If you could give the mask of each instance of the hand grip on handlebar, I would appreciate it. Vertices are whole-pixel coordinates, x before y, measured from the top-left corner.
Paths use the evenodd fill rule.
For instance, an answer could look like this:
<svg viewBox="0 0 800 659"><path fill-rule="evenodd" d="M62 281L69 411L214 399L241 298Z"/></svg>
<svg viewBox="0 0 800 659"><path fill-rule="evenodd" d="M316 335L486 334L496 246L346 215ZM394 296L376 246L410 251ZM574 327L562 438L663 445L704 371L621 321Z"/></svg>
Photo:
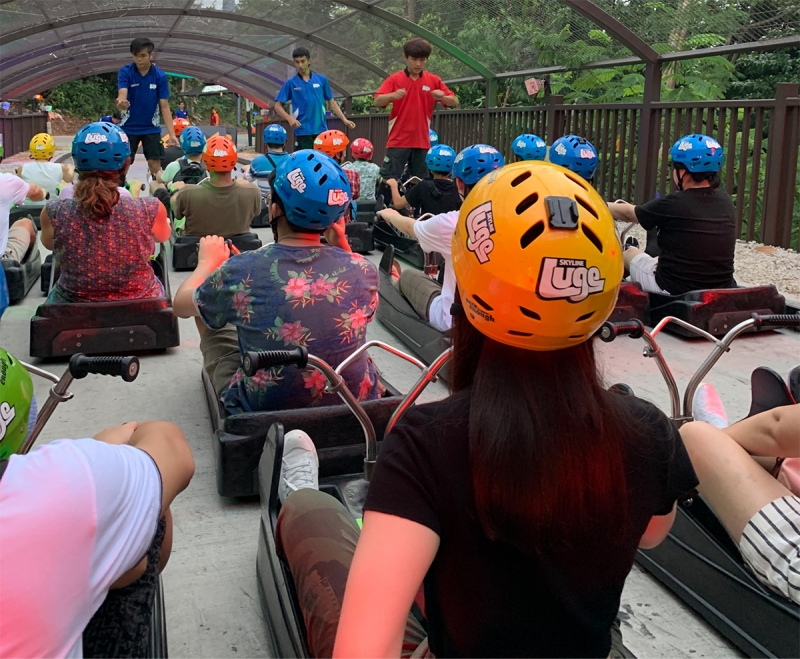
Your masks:
<svg viewBox="0 0 800 659"><path fill-rule="evenodd" d="M245 374L249 377L254 376L259 370L281 366L294 365L298 368L305 368L308 362L308 350L304 347L298 347L290 351L283 350L265 351L249 351L244 354L242 361L242 367Z"/></svg>
<svg viewBox="0 0 800 659"><path fill-rule="evenodd" d="M779 314L761 315L754 313L750 316L754 321L754 329L759 330L766 328L789 327L800 327L800 314Z"/></svg>
<svg viewBox="0 0 800 659"><path fill-rule="evenodd" d="M644 326L642 322L636 319L632 319L624 322L605 322L601 327L599 333L599 338L604 342L611 342L620 335L627 335L634 339L639 338L643 335L644 330Z"/></svg>
<svg viewBox="0 0 800 659"><path fill-rule="evenodd" d="M95 374L115 376L121 377L125 382L133 382L139 374L140 364L138 358L133 356L125 357L111 357L107 356L91 357L79 353L72 356L69 363L69 370L74 379L80 379L89 374Z"/></svg>

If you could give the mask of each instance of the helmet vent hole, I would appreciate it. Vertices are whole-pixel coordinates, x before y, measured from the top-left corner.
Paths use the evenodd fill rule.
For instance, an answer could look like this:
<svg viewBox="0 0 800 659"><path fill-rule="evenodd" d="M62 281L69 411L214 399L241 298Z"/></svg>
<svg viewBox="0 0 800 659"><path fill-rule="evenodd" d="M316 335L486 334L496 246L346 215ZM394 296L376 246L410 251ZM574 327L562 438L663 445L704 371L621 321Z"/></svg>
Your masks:
<svg viewBox="0 0 800 659"><path fill-rule="evenodd" d="M512 336L527 337L533 336L533 334L529 332L525 332L513 330L508 330L508 334Z"/></svg>
<svg viewBox="0 0 800 659"><path fill-rule="evenodd" d="M577 177L565 172L564 175L569 179L583 188L583 189L588 190L587 185L586 183L581 180Z"/></svg>
<svg viewBox="0 0 800 659"><path fill-rule="evenodd" d="M595 210L589 203L580 196L576 195L575 199L580 206L581 206L597 219L599 219L598 213Z"/></svg>
<svg viewBox="0 0 800 659"><path fill-rule="evenodd" d="M576 335L570 335L568 338L572 340L581 340L585 339L586 335L584 334L580 334Z"/></svg>
<svg viewBox="0 0 800 659"><path fill-rule="evenodd" d="M317 162L313 169L314 172L317 172L321 169L322 165L320 162Z"/></svg>
<svg viewBox="0 0 800 659"><path fill-rule="evenodd" d="M528 196L524 199L517 205L516 210L517 215L521 215L531 207L537 202L539 197L538 193L534 192Z"/></svg>
<svg viewBox="0 0 800 659"><path fill-rule="evenodd" d="M522 173L511 182L511 187L515 187L519 185L529 178L533 175L528 171Z"/></svg>
<svg viewBox="0 0 800 659"><path fill-rule="evenodd" d="M581 316L576 319L576 322L579 322L587 320L592 317L595 313L595 311L592 311L588 313Z"/></svg>
<svg viewBox="0 0 800 659"><path fill-rule="evenodd" d="M598 250L602 255L603 251L603 247L602 243L598 237L585 223L581 223L581 229L586 236Z"/></svg>
<svg viewBox="0 0 800 659"><path fill-rule="evenodd" d="M536 312L529 309L523 307L519 307L522 314L527 317L537 320L541 320L541 316Z"/></svg>
<svg viewBox="0 0 800 659"><path fill-rule="evenodd" d="M539 221L525 232L520 239L520 245L522 249L525 249L540 236L541 236L545 229L545 225L543 221Z"/></svg>
<svg viewBox="0 0 800 659"><path fill-rule="evenodd" d="M324 183L327 181L328 177L328 174L326 173L320 178L319 183L320 186L325 184Z"/></svg>
<svg viewBox="0 0 800 659"><path fill-rule="evenodd" d="M494 309L477 295L472 295L473 299L487 311L491 312Z"/></svg>

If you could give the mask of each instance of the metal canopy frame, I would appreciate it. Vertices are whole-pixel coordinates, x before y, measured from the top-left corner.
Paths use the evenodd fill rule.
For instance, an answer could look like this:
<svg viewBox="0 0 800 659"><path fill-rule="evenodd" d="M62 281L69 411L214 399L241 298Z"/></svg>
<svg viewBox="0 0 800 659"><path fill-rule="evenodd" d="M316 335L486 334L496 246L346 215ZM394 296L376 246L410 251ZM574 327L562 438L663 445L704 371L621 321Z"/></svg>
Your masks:
<svg viewBox="0 0 800 659"><path fill-rule="evenodd" d="M193 6L197 0L187 0L182 8L150 6L150 0L130 1L133 6L81 13L62 18L51 18L42 0L34 0L33 4L42 15L42 22L9 33L0 28L0 47L52 30L58 43L46 46L36 46L0 63L0 73L7 71L0 79L0 93L7 97L43 91L54 84L89 75L114 70L90 59L101 47L133 36L135 29L108 27L83 32L65 39L58 31L63 28L126 17L175 17L171 27L144 28L139 31L160 40L158 62L167 69L193 75L176 56L186 53L204 63L195 69L209 81L244 90L243 96L258 103L273 99L271 85L282 85L283 79L251 66L262 59L268 58L290 66L291 60L277 52L298 41L307 41L346 58L358 67L382 78L388 75L387 71L359 54L319 35L324 30L361 12L409 33L426 39L477 74L450 82L486 82L488 92L499 80L526 75L567 71L565 67L543 67L514 72L494 71L453 43L422 26L396 13L380 7L387 0L335 0L339 4L352 10L310 30L303 30L280 22L232 12ZM665 62L758 50L800 46L800 35L776 39L671 53L660 55L634 32L590 0L559 0L565 5L603 30L632 52L633 57L587 64L578 68L639 64L645 65L645 100L657 101L660 93L661 66ZM286 37L278 46L264 49L224 37L177 29L187 16L262 28ZM168 40L213 43L253 54L253 58L236 59L204 53L190 49L165 48ZM96 43L97 47L63 60L49 60L36 66L14 72L14 68L47 54ZM332 87L347 99L372 92L353 93L339 81L331 80ZM234 76L239 70L258 77L253 81L245 81ZM0 0L0 18L8 6L20 0ZM487 94L487 103L492 103L491 94ZM59 71L55 77L45 73Z"/></svg>

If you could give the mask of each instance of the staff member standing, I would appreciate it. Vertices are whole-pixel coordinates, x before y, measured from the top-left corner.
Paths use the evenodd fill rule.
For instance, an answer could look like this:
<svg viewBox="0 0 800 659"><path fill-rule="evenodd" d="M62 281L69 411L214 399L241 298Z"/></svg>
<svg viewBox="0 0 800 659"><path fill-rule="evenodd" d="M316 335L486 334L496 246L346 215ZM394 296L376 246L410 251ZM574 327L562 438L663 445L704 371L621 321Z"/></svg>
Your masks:
<svg viewBox="0 0 800 659"><path fill-rule="evenodd" d="M166 74L152 63L153 42L147 38L138 38L131 41L130 50L133 56L133 62L121 68L118 74L118 96L116 102L118 109L123 112L120 126L129 139L132 161L141 143L150 173L153 177L160 171L164 148L161 141L161 133L159 113L163 119L168 132L167 146L178 146L178 141L174 133L173 122L168 100L170 96Z"/></svg>
<svg viewBox="0 0 800 659"><path fill-rule="evenodd" d="M406 68L388 77L375 94L374 105L383 108L392 104L389 120L389 134L381 175L384 180L392 178L399 180L407 163L411 176L427 177L426 155L430 145L429 131L434 109L437 102L449 108L457 108L460 102L439 77L424 70L427 61L432 51L431 43L421 38L414 38L404 44L403 49Z"/></svg>
<svg viewBox="0 0 800 659"><path fill-rule="evenodd" d="M278 115L294 129L295 149L314 149L314 141L317 135L328 130L326 119L326 108L331 110L348 128L354 128L355 124L346 118L339 105L333 98L328 79L324 75L310 71L310 53L305 47L295 48L292 54L294 64L298 73L284 83L276 99L274 108ZM292 113L290 116L282 105L288 102L292 103Z"/></svg>

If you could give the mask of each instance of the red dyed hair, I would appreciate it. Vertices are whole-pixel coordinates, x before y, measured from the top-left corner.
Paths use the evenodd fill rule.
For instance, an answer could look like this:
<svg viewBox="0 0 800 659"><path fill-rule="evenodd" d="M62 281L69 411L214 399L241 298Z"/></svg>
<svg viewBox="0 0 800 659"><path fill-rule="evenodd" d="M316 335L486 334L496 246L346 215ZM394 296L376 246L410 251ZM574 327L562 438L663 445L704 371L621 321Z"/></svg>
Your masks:
<svg viewBox="0 0 800 659"><path fill-rule="evenodd" d="M127 161L121 170L107 171L88 171L79 173L80 179L75 187L74 198L80 205L83 211L99 219L103 219L110 216L114 206L118 203L120 197L118 187L124 179L129 167L129 161Z"/></svg>

